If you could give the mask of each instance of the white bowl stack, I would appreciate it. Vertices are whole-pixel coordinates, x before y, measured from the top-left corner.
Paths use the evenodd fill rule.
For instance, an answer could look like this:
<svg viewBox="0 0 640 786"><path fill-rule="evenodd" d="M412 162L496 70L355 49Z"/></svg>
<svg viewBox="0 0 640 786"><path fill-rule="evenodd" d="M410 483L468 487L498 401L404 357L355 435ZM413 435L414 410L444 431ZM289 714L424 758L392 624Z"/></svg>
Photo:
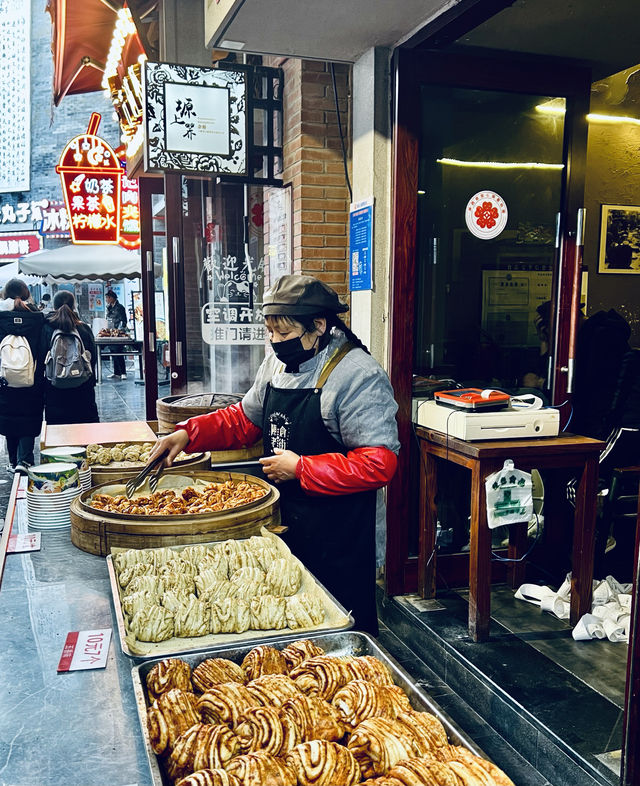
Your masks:
<svg viewBox="0 0 640 786"><path fill-rule="evenodd" d="M38 530L50 530L61 529L70 527L70 506L73 499L84 490L79 486L74 488L70 488L58 493L45 493L37 491L27 491L27 501L28 523L30 528Z"/></svg>

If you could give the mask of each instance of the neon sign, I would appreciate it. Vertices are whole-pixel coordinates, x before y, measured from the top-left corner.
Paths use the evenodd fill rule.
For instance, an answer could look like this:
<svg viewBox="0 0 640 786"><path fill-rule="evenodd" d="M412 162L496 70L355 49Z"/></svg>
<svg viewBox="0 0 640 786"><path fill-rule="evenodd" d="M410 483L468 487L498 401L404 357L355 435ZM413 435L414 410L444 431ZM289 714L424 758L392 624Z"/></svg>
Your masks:
<svg viewBox="0 0 640 786"><path fill-rule="evenodd" d="M120 243L121 221L121 180L123 173L117 156L109 144L96 135L101 118L100 114L92 112L87 132L72 139L65 148L56 167L61 178L73 244L116 244Z"/></svg>
<svg viewBox="0 0 640 786"><path fill-rule="evenodd" d="M120 146L116 149L123 172L121 180L121 208L120 239L119 244L126 249L135 249L140 247L140 220L139 187L138 180L126 177L126 151L124 146Z"/></svg>

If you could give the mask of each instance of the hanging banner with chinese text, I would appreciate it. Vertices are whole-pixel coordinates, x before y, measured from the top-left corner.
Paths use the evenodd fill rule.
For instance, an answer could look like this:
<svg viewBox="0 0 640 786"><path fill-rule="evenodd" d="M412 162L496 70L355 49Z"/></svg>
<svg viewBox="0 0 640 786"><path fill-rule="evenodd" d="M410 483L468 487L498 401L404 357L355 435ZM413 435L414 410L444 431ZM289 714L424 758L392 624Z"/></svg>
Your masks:
<svg viewBox="0 0 640 786"><path fill-rule="evenodd" d="M99 114L93 112L86 134L79 135L70 141L63 152L56 170L61 176L73 244L118 244L120 239L121 203L121 179L123 172L117 157L110 145L96 135L101 118Z"/></svg>
<svg viewBox="0 0 640 786"><path fill-rule="evenodd" d="M0 233L0 262L18 258L35 251L40 250L41 246L41 239L37 232L31 232L27 231L19 234Z"/></svg>

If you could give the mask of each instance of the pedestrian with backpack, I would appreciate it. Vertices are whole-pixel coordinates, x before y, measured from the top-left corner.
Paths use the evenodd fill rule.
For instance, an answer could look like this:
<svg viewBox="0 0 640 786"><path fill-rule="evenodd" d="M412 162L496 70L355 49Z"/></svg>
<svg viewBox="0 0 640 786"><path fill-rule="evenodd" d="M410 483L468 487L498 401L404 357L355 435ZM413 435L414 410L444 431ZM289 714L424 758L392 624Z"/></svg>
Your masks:
<svg viewBox="0 0 640 786"><path fill-rule="evenodd" d="M43 367L40 357L42 332L44 317L30 301L30 292L24 281L14 278L5 285L0 303L0 432L6 439L9 461L6 471L26 473L27 467L34 463L34 443L41 430L42 422L44 386L43 381Z"/></svg>
<svg viewBox="0 0 640 786"><path fill-rule="evenodd" d="M97 357L95 342L91 328L81 320L75 309L75 298L71 292L62 289L54 296L52 312L45 321L42 344L45 382L45 422L52 424L99 422L99 417L95 397L96 378L94 371Z"/></svg>

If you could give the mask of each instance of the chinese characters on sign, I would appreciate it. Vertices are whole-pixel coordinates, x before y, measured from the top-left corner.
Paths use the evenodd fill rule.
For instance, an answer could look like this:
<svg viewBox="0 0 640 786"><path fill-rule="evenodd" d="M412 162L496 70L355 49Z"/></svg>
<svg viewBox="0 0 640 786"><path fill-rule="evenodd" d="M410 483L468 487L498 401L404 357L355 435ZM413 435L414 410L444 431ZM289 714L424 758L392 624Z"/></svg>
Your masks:
<svg viewBox="0 0 640 786"><path fill-rule="evenodd" d="M349 287L351 291L372 290L373 210L373 197L351 205L349 220L349 258L350 262Z"/></svg>
<svg viewBox="0 0 640 786"><path fill-rule="evenodd" d="M465 219L467 227L474 236L484 240L492 239L501 234L507 224L508 212L506 204L500 195L490 190L475 193L468 202L465 211Z"/></svg>
<svg viewBox="0 0 640 786"><path fill-rule="evenodd" d="M111 629L100 629L102 630L76 631L68 633L58 666L57 671L62 672L91 669L104 668L106 664L111 636Z"/></svg>
<svg viewBox="0 0 640 786"><path fill-rule="evenodd" d="M16 259L41 248L41 243L40 238L36 232L31 232L18 235L0 233L0 261L4 261L12 259Z"/></svg>
<svg viewBox="0 0 640 786"><path fill-rule="evenodd" d="M227 255L217 263L211 258L206 258L203 263L207 276L208 287L213 299L203 305L201 312L201 325L203 340L209 344L264 344L265 336L261 303L254 302L251 288L256 293L262 274L261 268L251 276L246 262L239 260L235 256Z"/></svg>
<svg viewBox="0 0 640 786"><path fill-rule="evenodd" d="M66 206L61 202L44 199L27 202L19 202L15 205L9 203L0 205L0 224L27 223L37 224L40 234L44 236L69 237L69 227Z"/></svg>
<svg viewBox="0 0 640 786"><path fill-rule="evenodd" d="M56 170L61 177L71 230L73 244L117 244L120 239L121 201L121 178L123 173L115 152L106 142L95 135L101 116L93 112L87 133L71 139L63 152Z"/></svg>
<svg viewBox="0 0 640 786"><path fill-rule="evenodd" d="M123 146L116 149L123 172L121 183L121 205L120 238L119 244L123 247L129 249L136 249L140 247L140 222L139 189L138 179L129 179L126 174L126 152Z"/></svg>

